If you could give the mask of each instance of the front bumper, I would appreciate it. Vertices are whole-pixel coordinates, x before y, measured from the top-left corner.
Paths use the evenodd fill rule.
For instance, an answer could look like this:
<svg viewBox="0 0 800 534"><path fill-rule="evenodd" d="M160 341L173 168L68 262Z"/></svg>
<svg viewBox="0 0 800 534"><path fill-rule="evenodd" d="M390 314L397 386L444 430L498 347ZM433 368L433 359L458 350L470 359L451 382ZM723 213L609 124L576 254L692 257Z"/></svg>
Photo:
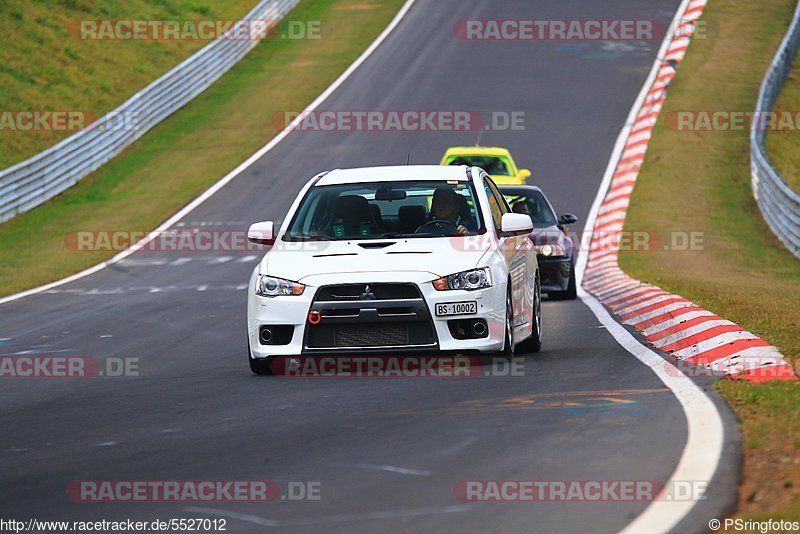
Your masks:
<svg viewBox="0 0 800 534"><path fill-rule="evenodd" d="M541 290L544 293L564 291L567 290L571 273L573 267L571 257L567 256L563 256L554 258L538 255L537 258L540 270Z"/></svg>
<svg viewBox="0 0 800 534"><path fill-rule="evenodd" d="M505 284L475 291L438 291L433 288L431 274L412 272L346 274L315 277L316 286L308 284L303 295L268 298L255 295L252 282L248 294L248 334L252 358L265 358L277 356L332 354L336 355L391 353L463 353L500 351L503 347L505 330ZM338 302L320 301L316 299L323 287L344 285L409 284L418 289L418 298L363 300L359 298ZM456 339L447 322L461 319L484 320L487 330L485 337L474 339ZM477 314L436 317L435 304L477 301ZM278 344L264 344L261 337L261 330L264 325L285 326L289 334ZM368 342L367 346L333 346L333 338L340 342L343 336L358 336L359 343ZM320 323L314 326L308 322L311 310L320 312ZM400 341L403 335L407 336L407 343Z"/></svg>

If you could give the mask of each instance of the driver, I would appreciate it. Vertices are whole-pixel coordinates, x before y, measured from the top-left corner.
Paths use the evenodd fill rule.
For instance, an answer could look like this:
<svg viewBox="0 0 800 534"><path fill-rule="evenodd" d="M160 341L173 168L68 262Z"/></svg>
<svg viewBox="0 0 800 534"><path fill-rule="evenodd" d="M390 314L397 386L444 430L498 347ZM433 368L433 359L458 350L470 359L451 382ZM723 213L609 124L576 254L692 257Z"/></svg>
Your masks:
<svg viewBox="0 0 800 534"><path fill-rule="evenodd" d="M537 208L535 204L532 200L523 198L524 199L517 200L512 206L512 212L516 213L525 214L530 216L533 221L537 212Z"/></svg>
<svg viewBox="0 0 800 534"><path fill-rule="evenodd" d="M431 220L416 231L418 232L426 226L430 226L437 221L447 222L455 226L456 232L462 235L468 233L468 229L462 225L460 215L461 205L458 193L452 188L441 187L435 190L432 199L430 216Z"/></svg>

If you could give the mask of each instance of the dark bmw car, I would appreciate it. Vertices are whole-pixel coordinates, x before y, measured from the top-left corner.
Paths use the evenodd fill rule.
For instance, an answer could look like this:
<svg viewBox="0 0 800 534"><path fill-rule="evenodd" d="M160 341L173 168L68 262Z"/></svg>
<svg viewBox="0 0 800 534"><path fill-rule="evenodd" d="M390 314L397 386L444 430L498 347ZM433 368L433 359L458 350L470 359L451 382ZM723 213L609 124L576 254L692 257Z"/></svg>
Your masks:
<svg viewBox="0 0 800 534"><path fill-rule="evenodd" d="M529 235L536 246L541 275L541 288L551 299L575 299L577 295L575 276L575 253L573 241L567 233L567 227L577 221L577 216L566 212L557 218L552 206L540 188L526 185L514 186L500 186L501 191L506 198L513 211L530 215L534 225L534 231Z"/></svg>

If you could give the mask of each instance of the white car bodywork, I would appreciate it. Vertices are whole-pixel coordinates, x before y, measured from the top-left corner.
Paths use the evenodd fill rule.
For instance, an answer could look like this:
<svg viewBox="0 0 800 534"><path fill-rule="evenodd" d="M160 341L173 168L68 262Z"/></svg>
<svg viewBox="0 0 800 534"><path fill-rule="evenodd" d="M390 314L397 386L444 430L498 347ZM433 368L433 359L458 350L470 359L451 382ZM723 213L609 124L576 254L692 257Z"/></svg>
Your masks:
<svg viewBox="0 0 800 534"><path fill-rule="evenodd" d="M528 235L531 225L527 216L511 213L502 195L504 232L496 226L491 213L487 191L491 194L490 178L479 167L403 166L336 170L316 176L308 182L290 208L281 229L273 235L272 223L257 223L251 227L249 235L253 241L274 244L252 273L248 290L247 324L250 359L265 362L274 357L329 353L349 354L385 350L400 352L425 350L465 353L509 352L506 321L507 295L511 296L513 315L512 347L533 336L541 340L540 299L536 253ZM382 238L378 248L363 248L376 240L288 241L283 238L310 188L339 184L424 181L472 182L486 230L482 235L403 238ZM375 343L368 346L310 348L307 343L310 315L319 287L360 284L369 295L369 285L392 284L414 284L418 289L435 332L435 343L418 346ZM440 277L487 266L491 271L491 287L472 290L437 290L432 283ZM304 284L305 288L300 295L259 296L256 292L259 274ZM484 319L489 333L478 339L455 339L447 322L458 319ZM437 317L436 304L477 301L477 313L460 316ZM261 334L266 325L292 325L291 335L280 344L265 344ZM354 324L375 316L374 310L362 310L363 318L353 318ZM326 323L324 311L319 324ZM370 302L360 300L366 309Z"/></svg>

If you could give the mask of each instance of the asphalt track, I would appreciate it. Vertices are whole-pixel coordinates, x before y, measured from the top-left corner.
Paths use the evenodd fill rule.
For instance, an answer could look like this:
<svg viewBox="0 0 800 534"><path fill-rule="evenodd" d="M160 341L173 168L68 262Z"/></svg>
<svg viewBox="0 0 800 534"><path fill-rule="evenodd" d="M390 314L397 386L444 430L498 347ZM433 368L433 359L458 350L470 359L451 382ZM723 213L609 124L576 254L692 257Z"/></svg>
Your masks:
<svg viewBox="0 0 800 534"><path fill-rule="evenodd" d="M406 530L579 532L619 531L647 506L646 502L463 503L454 497L453 488L463 480L668 480L687 440L685 418L678 402L649 369L619 346L581 301L544 303L544 351L524 357L524 376L484 376L467 379L282 379L250 376L245 357L245 284L255 261L251 253L139 253L93 275L55 289L0 306L0 355L50 354L139 359L140 377L3 381L0 391L0 518L74 520L227 517L229 532L262 531L274 527L297 531ZM466 42L455 38L452 28L459 19L672 19L677 0L541 1L419 0L394 32L320 108L348 110L459 110L525 112L525 130L484 132L481 143L508 146L522 167L529 166L557 209L586 217L619 131L655 56L660 41L630 43ZM295 132L179 223L180 228L242 229L255 220L280 219L304 182L321 169L403 163L437 163L446 146L475 143L477 133ZM71 502L65 491L70 480L240 480L313 481L321 483L321 501L205 504L167 503L92 504ZM724 509L735 486L734 469L719 476L711 497L680 525L680 531L697 531Z"/></svg>

